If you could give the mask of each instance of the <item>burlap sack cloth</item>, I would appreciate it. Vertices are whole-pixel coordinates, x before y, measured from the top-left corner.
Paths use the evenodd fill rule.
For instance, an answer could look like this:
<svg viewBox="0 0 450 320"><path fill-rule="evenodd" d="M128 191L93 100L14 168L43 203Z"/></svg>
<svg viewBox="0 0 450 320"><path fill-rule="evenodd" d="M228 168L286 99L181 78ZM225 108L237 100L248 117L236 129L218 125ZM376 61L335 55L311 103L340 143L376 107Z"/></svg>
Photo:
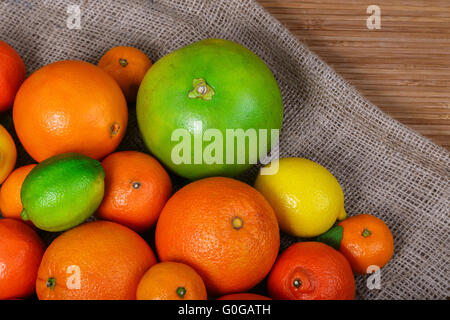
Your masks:
<svg viewBox="0 0 450 320"><path fill-rule="evenodd" d="M396 248L394 258L381 272L381 289L369 290L366 285L367 277L357 276L357 297L367 299L444 299L449 297L449 213L450 181L449 176L450 160L448 152L387 116L364 98L254 1L248 0L197 1L193 0L131 0L97 1L87 0L1 0L0 39L9 42L23 57L29 74L42 66L58 60L79 59L96 63L106 50L117 45L130 45L144 50L153 61L178 48L202 39L214 37L230 39L241 43L259 55L271 68L277 79L283 95L285 115L280 145L280 155L306 157L325 166L336 176L344 190L346 211L350 214L370 213L384 219L394 234ZM130 121L127 135L120 148L146 151L136 125L134 106L130 106ZM67 28L68 5L80 5L82 16L80 30ZM19 166L32 161L21 148L19 154ZM241 178L252 184L256 172L256 168ZM282 244L283 249L295 240L283 235ZM177 188L186 181L176 180ZM12 129L11 123L6 123L8 130Z"/></svg>

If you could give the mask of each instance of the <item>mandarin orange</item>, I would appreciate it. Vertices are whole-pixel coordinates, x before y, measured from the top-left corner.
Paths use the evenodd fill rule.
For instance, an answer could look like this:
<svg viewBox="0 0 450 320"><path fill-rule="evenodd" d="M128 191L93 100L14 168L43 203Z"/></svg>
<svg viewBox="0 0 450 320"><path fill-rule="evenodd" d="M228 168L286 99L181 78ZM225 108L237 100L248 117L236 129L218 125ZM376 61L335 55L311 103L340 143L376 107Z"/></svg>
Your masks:
<svg viewBox="0 0 450 320"><path fill-rule="evenodd" d="M207 296L206 288L202 279L198 273L192 268L186 264L173 262L163 262L153 266L145 273L138 286L137 293L137 300L206 300Z"/></svg>
<svg viewBox="0 0 450 320"><path fill-rule="evenodd" d="M151 61L144 52L136 48L127 46L117 46L106 52L99 61L98 66L112 76L117 82L121 88L128 102L132 103L136 101L137 93L141 82L148 70L152 65Z"/></svg>
<svg viewBox="0 0 450 320"><path fill-rule="evenodd" d="M369 266L375 266L381 268L387 264L391 258L394 252L394 240L391 232L383 220L368 214L360 214L341 221L338 225L343 226L343 234L339 250L349 261L354 273L359 274L367 274Z"/></svg>
<svg viewBox="0 0 450 320"><path fill-rule="evenodd" d="M2 185L0 189L0 207L1 213L3 217L8 218L21 219L21 215L23 208L21 200L21 188L24 181L29 172L37 165L35 164L31 164L29 165L23 166L16 169L11 173Z"/></svg>
<svg viewBox="0 0 450 320"><path fill-rule="evenodd" d="M102 165L105 172L105 196L100 206L97 211L100 218L113 221L124 225L138 232L142 232L147 230L154 226L160 213L168 199L172 189L170 177L160 163L154 158L149 155L135 151L125 151L111 154L103 160Z"/></svg>

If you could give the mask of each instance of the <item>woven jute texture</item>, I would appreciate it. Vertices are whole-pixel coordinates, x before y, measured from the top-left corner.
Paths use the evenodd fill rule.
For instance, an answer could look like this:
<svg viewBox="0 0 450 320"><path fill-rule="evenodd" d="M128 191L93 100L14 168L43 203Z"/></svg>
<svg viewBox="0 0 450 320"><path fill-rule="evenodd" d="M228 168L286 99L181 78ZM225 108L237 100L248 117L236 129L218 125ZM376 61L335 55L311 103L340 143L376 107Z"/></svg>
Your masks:
<svg viewBox="0 0 450 320"><path fill-rule="evenodd" d="M387 116L364 98L254 1L248 0L128 0L101 1L57 0L1 0L0 38L13 46L23 58L29 74L42 66L59 60L78 59L94 63L110 48L117 45L129 45L142 49L154 61L176 49L202 39L215 37L233 40L244 45L259 55L272 70L280 86L284 100L285 116L280 144L280 155L306 157L323 165L335 175L344 189L346 210L350 214L369 213L382 218L392 230L395 240L395 254L390 263L381 270L381 289L369 290L366 284L368 276L357 276L357 297L364 299L445 299L450 296L449 247L450 158L448 152ZM120 148L147 152L136 125L134 106L130 106L130 120L128 132ZM67 28L68 5L79 5L81 10L81 29ZM19 147L19 166L31 162L29 156ZM252 184L257 167L240 178ZM283 235L282 249L297 240ZM6 118L1 121L12 131L11 120ZM176 180L177 188L187 181Z"/></svg>

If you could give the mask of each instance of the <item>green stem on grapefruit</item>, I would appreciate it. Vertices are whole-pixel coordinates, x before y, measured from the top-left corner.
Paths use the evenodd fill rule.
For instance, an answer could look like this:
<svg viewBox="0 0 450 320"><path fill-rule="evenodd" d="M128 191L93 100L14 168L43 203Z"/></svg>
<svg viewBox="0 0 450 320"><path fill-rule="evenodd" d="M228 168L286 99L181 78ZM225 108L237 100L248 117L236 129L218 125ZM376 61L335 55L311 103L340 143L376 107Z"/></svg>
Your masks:
<svg viewBox="0 0 450 320"><path fill-rule="evenodd" d="M212 100L212 99L215 94L215 92L211 86L209 86L203 78L195 78L192 84L194 88L188 93L188 97L192 99L199 98L203 99L204 100Z"/></svg>

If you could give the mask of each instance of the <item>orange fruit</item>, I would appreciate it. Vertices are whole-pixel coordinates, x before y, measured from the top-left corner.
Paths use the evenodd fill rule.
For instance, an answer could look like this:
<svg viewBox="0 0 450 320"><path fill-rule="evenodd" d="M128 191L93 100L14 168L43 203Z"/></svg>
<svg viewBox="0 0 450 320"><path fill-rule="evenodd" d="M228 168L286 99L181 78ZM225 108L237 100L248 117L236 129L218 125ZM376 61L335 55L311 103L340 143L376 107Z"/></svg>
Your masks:
<svg viewBox="0 0 450 320"><path fill-rule="evenodd" d="M207 292L203 281L199 274L192 268L186 264L173 262L162 262L151 267L143 276L138 286L136 295L138 300L207 300Z"/></svg>
<svg viewBox="0 0 450 320"><path fill-rule="evenodd" d="M339 249L342 254L347 258L351 265L354 273L359 274L366 274L368 267L374 265L381 268L387 264L391 258L394 252L394 240L391 232L385 223L380 219L374 216L367 214L355 215L337 224L343 227L343 234Z"/></svg>
<svg viewBox="0 0 450 320"><path fill-rule="evenodd" d="M10 46L6 43L0 40L0 112L4 112L12 107L15 96L26 75L25 65L17 52Z"/></svg>
<svg viewBox="0 0 450 320"><path fill-rule="evenodd" d="M44 250L44 244L34 230L24 223L13 219L0 219L0 300L11 299L26 298L34 292L38 270Z"/></svg>
<svg viewBox="0 0 450 320"><path fill-rule="evenodd" d="M354 299L355 293L355 283L353 274L349 263L340 252L325 244L317 242L300 242L292 245L281 254L277 260L268 278L268 284L269 296L275 299L282 300L349 300Z"/></svg>
<svg viewBox="0 0 450 320"><path fill-rule="evenodd" d="M135 102L140 84L149 68L152 66L152 63L145 53L138 49L133 47L123 46L117 46L106 52L99 61L98 66L112 76L117 82L121 88L128 102Z"/></svg>
<svg viewBox="0 0 450 320"><path fill-rule="evenodd" d="M58 154L73 152L80 153L95 159L100 159L115 150L123 138L127 125L128 112L126 101L119 87L112 77L96 66L82 61L60 61L46 66L36 71L23 83L16 96L13 109L13 120L17 134L27 152L38 162Z"/></svg>
<svg viewBox="0 0 450 320"><path fill-rule="evenodd" d="M16 147L14 141L8 131L0 124L0 184L4 182L4 181L8 176L14 168L16 163L17 153Z"/></svg>
<svg viewBox="0 0 450 320"><path fill-rule="evenodd" d="M133 231L116 223L105 221L97 221L81 225L64 233L54 240L47 249L43 257L38 273L38 278L36 284L36 292L40 300L135 300L137 286L144 273L151 266L156 263L156 259L150 247L140 236Z"/></svg>
<svg viewBox="0 0 450 320"><path fill-rule="evenodd" d="M202 277L210 294L217 295L246 291L261 281L270 270L276 258L280 244L278 223L272 208L261 194L253 188L242 182L230 178L214 177L196 181L184 187L171 197L162 211L156 227L156 245L159 256L162 261L174 261L186 263L194 268Z"/></svg>
<svg viewBox="0 0 450 320"><path fill-rule="evenodd" d="M272 300L271 298L264 296L256 294L248 293L240 293L236 294L232 294L223 296L217 299L218 300Z"/></svg>
<svg viewBox="0 0 450 320"><path fill-rule="evenodd" d="M151 228L156 222L162 209L170 196L172 188L169 176L165 170L156 159L146 154L135 151L125 151L111 154L103 160L102 165L105 172L105 195L103 201L98 209L98 217L117 222L139 232L145 231Z"/></svg>
<svg viewBox="0 0 450 320"><path fill-rule="evenodd" d="M30 164L16 169L10 174L6 180L2 185L0 189L0 209L3 217L8 218L21 219L21 214L23 209L21 199L21 188L24 181L29 172L37 165L35 164Z"/></svg>

